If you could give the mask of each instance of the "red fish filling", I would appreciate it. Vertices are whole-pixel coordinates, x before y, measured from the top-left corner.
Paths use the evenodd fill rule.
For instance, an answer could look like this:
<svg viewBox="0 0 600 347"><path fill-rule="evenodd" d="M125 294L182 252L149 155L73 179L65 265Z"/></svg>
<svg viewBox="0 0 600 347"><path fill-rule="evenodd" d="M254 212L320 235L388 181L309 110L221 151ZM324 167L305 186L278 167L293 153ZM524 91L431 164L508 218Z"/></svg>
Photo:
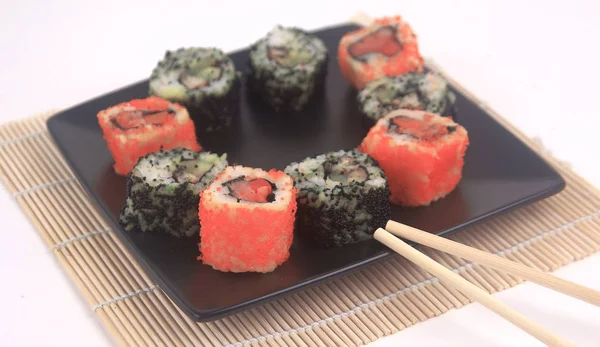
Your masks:
<svg viewBox="0 0 600 347"><path fill-rule="evenodd" d="M238 200L242 200L250 202L262 203L273 202L274 200L274 189L276 189L272 183L265 179L260 178L249 180L242 176L223 184L228 186L230 192L229 194Z"/></svg>
<svg viewBox="0 0 600 347"><path fill-rule="evenodd" d="M363 37L359 40L350 45L348 51L353 58L359 60L364 56L370 53L378 53L388 57L394 56L401 52L402 48L402 44L396 37L396 28L393 26L385 26Z"/></svg>
<svg viewBox="0 0 600 347"><path fill-rule="evenodd" d="M431 123L431 117L426 117L422 120L421 120L400 116L391 119L388 131L391 132L408 135L414 138L426 141L433 141L441 137L451 133L456 130L456 127L450 126L446 126L436 123Z"/></svg>
<svg viewBox="0 0 600 347"><path fill-rule="evenodd" d="M144 110L126 111L122 111L115 116L112 120L114 126L123 130L135 129L141 126L148 125L160 126L172 120L175 116L175 112L173 110L166 109L162 110Z"/></svg>

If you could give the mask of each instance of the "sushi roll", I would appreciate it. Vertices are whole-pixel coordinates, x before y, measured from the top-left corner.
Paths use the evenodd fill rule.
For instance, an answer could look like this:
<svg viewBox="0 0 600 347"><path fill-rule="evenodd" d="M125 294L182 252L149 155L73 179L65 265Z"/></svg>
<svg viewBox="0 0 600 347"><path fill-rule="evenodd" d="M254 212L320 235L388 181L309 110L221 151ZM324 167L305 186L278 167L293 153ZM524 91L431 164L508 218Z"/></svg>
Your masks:
<svg viewBox="0 0 600 347"><path fill-rule="evenodd" d="M236 70L233 61L219 49L213 48L181 48L175 51L167 51L164 57L154 69L151 75L149 85L149 93L171 101L180 103L187 108L199 129L208 132L219 130L229 126L239 111L240 75Z"/></svg>
<svg viewBox="0 0 600 347"><path fill-rule="evenodd" d="M281 171L273 170L268 171L240 166L229 166L200 195L199 219L202 227L199 259L217 270L225 272L271 272L289 258L289 249L292 243L296 208L296 192L292 179Z"/></svg>
<svg viewBox="0 0 600 347"><path fill-rule="evenodd" d="M378 161L387 176L391 192L391 201L396 204L407 206L424 206L444 197L454 189L461 179L465 153L469 142L467 131L461 126L448 117L444 117L423 111L401 109L393 111L378 121L370 130L358 149L370 155Z"/></svg>
<svg viewBox="0 0 600 347"><path fill-rule="evenodd" d="M137 99L116 105L102 111L97 114L98 121L115 163L114 168L117 174L124 175L128 174L141 157L161 149L184 148L199 152L201 148L196 139L194 124L190 118L186 109L182 106L157 97L150 97L145 99Z"/></svg>
<svg viewBox="0 0 600 347"><path fill-rule="evenodd" d="M327 64L327 49L322 40L298 28L289 28L278 25L252 47L250 54L250 68L249 83L250 89L256 93L276 111L285 110L298 111L304 108L319 90L323 87Z"/></svg>
<svg viewBox="0 0 600 347"><path fill-rule="evenodd" d="M326 247L340 246L370 239L377 228L385 225L389 218L390 209L389 202L390 193L384 172L373 159L366 154L354 150L333 152L305 159L301 162L294 162L286 167L285 172L293 178L298 192L298 220L306 231L310 233L313 239L318 243Z"/></svg>
<svg viewBox="0 0 600 347"><path fill-rule="evenodd" d="M170 234L178 237L196 235L199 230L198 212L199 194L228 164L226 154L220 155L208 152L197 152L179 148L166 151L161 151L147 155L140 159L128 177L126 189L126 200L120 214L120 222L125 230L139 230L143 232L157 232Z"/></svg>
<svg viewBox="0 0 600 347"><path fill-rule="evenodd" d="M395 76L411 72L423 72L423 60L420 54L416 37L408 23L399 16L377 19L370 25L344 35L339 43L338 52L338 61L342 74L347 81L357 89L363 89L369 81L386 76Z"/></svg>
<svg viewBox="0 0 600 347"><path fill-rule="evenodd" d="M420 110L443 115L450 115L452 106L455 100L454 94L449 90L447 81L437 73L429 72L425 73L412 73L391 77L384 77L370 82L359 92L357 97L361 110L366 117L375 122L390 112L397 109L411 109Z"/></svg>

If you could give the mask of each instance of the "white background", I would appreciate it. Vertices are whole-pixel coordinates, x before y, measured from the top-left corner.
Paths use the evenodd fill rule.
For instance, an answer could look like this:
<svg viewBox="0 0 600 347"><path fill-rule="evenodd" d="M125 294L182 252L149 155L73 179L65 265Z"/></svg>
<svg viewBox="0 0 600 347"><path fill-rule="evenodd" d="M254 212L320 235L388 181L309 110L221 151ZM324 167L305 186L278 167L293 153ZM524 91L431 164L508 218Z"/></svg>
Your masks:
<svg viewBox="0 0 600 347"><path fill-rule="evenodd" d="M147 77L166 49L175 49L182 46L217 46L227 51L247 46L277 23L313 29L345 21L360 9L373 16L401 13L411 24L419 37L422 54L433 59L465 86L531 136L539 137L556 156L571 163L574 169L596 185L600 184L600 171L595 144L587 155L582 149L599 135L598 91L600 50L598 45L600 2L596 1L431 1L213 1L16 1L0 0L0 122L21 118L44 110L67 107ZM3 300L0 315L0 346L105 346L113 343L100 322L8 194L0 192L3 241L0 245L0 293ZM420 345L474 346L486 345L509 346L540 345L537 341L480 306L472 304L378 341L373 346ZM501 299L543 325L581 345L600 345L600 309L531 284L525 284L496 295ZM600 254L557 271L560 276L600 290Z"/></svg>

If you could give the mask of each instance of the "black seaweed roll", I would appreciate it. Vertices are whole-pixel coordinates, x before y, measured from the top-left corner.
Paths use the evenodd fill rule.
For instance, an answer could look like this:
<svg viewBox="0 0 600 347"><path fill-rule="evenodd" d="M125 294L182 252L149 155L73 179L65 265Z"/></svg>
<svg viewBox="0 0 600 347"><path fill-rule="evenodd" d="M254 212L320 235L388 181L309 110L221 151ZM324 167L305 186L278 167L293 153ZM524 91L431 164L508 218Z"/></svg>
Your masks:
<svg viewBox="0 0 600 347"><path fill-rule="evenodd" d="M304 108L319 90L323 86L327 63L327 50L323 41L315 36L297 28L289 28L277 26L253 46L250 53L250 74L249 79L250 89L256 93L276 111L285 110L298 111Z"/></svg>
<svg viewBox="0 0 600 347"><path fill-rule="evenodd" d="M152 153L141 158L131 172L128 178L126 192L127 198L121 212L120 221L125 230L139 230L145 232L159 232L171 234L177 236L189 236L197 234L200 228L198 218L199 193L210 184L213 180L228 164L225 153L221 156L208 152L196 152L185 149L174 149Z"/></svg>
<svg viewBox="0 0 600 347"><path fill-rule="evenodd" d="M170 101L179 103L187 108L197 127L202 131L209 132L222 129L230 125L233 117L239 113L239 107L240 73L236 71L233 61L219 49L213 48L181 48L175 51L167 51L164 57L154 69L150 78L149 93Z"/></svg>
<svg viewBox="0 0 600 347"><path fill-rule="evenodd" d="M437 73L429 72L425 73L409 73L392 77L384 77L370 82L359 92L357 97L361 110L366 117L375 122L392 111L398 109L405 109L420 110L445 116L452 115L452 106L455 100L454 94L449 90L447 81Z"/></svg>
<svg viewBox="0 0 600 347"><path fill-rule="evenodd" d="M301 162L288 165L284 172L294 179L298 194L298 211L297 220L307 232L311 233L315 241L326 247L339 246L371 239L374 232L378 227L384 227L389 218L390 210L389 202L390 192L384 172L372 158L358 150L354 150L333 152L306 159Z"/></svg>

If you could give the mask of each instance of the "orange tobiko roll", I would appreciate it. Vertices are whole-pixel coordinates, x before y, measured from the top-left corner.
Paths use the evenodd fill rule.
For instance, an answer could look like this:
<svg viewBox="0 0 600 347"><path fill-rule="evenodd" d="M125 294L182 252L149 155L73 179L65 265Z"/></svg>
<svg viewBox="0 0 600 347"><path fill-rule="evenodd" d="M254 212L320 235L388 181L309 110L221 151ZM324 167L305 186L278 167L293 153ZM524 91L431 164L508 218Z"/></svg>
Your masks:
<svg viewBox="0 0 600 347"><path fill-rule="evenodd" d="M273 170L267 171L239 166L229 166L205 190L200 193L199 218L201 226L200 239L200 260L217 270L227 272L270 272L287 260L292 242L296 208L296 189L291 178L282 171Z"/></svg>
<svg viewBox="0 0 600 347"><path fill-rule="evenodd" d="M338 46L338 61L342 74L346 80L356 88L361 90L370 81L387 76L395 76L411 72L423 72L423 60L419 52L416 36L409 24L402 20L400 16L378 18L369 26L351 32L343 36Z"/></svg>
<svg viewBox="0 0 600 347"><path fill-rule="evenodd" d="M167 150L177 148L183 148L199 152L201 148L196 139L194 125L186 109L182 106L157 97L151 97L144 99L137 99L116 105L99 112L97 117L110 151L115 162L114 169L120 175L128 175L140 158L148 154L156 152L162 149Z"/></svg>
<svg viewBox="0 0 600 347"><path fill-rule="evenodd" d="M391 112L379 120L370 130L358 148L374 158L385 172L391 192L390 200L394 203L405 206L423 206L444 197L454 189L461 179L465 153L469 142L467 130L449 118L422 111L400 109Z"/></svg>

